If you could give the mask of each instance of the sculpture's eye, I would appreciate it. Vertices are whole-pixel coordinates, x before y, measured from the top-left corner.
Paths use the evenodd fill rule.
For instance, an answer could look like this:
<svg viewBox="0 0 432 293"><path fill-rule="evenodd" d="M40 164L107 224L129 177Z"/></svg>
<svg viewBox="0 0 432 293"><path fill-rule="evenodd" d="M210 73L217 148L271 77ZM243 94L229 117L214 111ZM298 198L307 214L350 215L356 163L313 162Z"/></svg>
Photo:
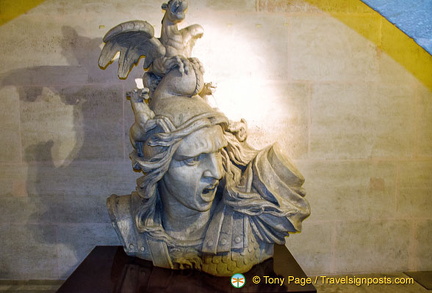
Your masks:
<svg viewBox="0 0 432 293"><path fill-rule="evenodd" d="M188 158L182 161L186 164L186 165L191 166L197 165L198 164L200 159L200 155L197 156Z"/></svg>

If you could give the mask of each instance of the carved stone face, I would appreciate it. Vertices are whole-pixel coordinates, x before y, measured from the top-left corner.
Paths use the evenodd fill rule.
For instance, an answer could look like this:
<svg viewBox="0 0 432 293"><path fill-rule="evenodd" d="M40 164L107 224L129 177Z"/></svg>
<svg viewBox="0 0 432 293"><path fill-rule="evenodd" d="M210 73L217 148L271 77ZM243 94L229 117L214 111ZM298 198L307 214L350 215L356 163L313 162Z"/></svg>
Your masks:
<svg viewBox="0 0 432 293"><path fill-rule="evenodd" d="M162 200L164 205L169 204L180 210L185 208L194 211L202 212L207 211L211 208L219 181L224 175L221 152L220 151L227 143L221 127L217 125L200 129L184 138L173 157L168 170L160 182L159 188Z"/></svg>

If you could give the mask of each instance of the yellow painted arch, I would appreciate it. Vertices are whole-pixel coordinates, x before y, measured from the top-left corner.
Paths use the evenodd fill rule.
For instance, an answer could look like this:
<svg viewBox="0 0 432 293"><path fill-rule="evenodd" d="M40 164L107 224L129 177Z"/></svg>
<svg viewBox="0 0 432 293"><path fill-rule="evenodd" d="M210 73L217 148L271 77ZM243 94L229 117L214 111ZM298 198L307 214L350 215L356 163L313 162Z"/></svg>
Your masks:
<svg viewBox="0 0 432 293"><path fill-rule="evenodd" d="M330 14L332 16L356 31L363 36L376 44L377 48L383 51L404 67L410 72L427 87L432 91L432 56L412 39L399 29L388 21L387 19L359 0L304 0L307 2ZM375 30L381 30L379 35ZM371 17L360 17L367 15Z"/></svg>
<svg viewBox="0 0 432 293"><path fill-rule="evenodd" d="M0 26L25 13L31 9L41 4L47 0L0 0Z"/></svg>

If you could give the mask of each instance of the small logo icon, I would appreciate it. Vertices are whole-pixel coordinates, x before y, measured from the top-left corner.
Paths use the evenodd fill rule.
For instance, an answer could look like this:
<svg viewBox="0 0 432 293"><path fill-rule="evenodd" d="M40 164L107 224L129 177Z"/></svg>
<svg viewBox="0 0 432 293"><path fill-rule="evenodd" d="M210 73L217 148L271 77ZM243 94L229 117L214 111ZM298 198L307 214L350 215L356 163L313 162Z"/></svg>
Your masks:
<svg viewBox="0 0 432 293"><path fill-rule="evenodd" d="M231 282L232 286L236 288L240 288L244 286L246 282L246 280L243 274L237 273L238 274L234 274L231 278Z"/></svg>
<svg viewBox="0 0 432 293"><path fill-rule="evenodd" d="M252 282L255 284L259 284L261 280L262 279L258 276L254 276L252 279Z"/></svg>

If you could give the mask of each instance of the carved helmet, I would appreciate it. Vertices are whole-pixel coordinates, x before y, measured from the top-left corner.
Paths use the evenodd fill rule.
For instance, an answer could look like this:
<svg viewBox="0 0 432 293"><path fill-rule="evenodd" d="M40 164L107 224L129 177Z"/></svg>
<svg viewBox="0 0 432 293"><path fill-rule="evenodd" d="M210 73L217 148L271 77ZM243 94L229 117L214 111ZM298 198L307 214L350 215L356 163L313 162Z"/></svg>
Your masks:
<svg viewBox="0 0 432 293"><path fill-rule="evenodd" d="M142 147L144 160L150 160L160 153L161 149L182 139L188 135L202 128L218 125L225 129L228 125L229 121L224 114L209 106L208 103L198 96L189 97L181 96L169 96L164 98L160 98L152 102L152 110L155 116L153 120L156 124L154 128L150 129L146 132L146 140Z"/></svg>

